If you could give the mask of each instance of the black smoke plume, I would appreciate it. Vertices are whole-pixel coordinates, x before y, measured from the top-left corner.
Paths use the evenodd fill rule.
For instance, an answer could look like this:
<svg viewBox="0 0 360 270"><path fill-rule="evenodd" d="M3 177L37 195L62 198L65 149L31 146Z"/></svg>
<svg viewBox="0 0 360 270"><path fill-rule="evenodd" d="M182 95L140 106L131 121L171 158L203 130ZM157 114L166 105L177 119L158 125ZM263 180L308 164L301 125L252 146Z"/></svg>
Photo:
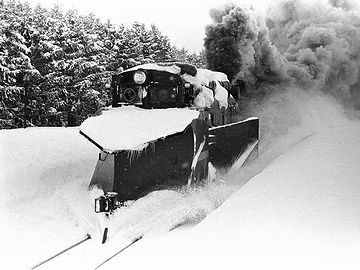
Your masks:
<svg viewBox="0 0 360 270"><path fill-rule="evenodd" d="M255 9L232 4L216 9L212 9L210 13L213 23L206 27L205 50L209 68L224 72L234 84L242 82L248 92L254 96L263 96L279 89L287 88L314 89L319 90L323 93L329 94L347 105L360 106L360 79L359 75L360 59L360 17L357 5L350 1L344 0L317 1L310 4L295 0L285 0L272 4L265 18L256 13Z"/></svg>
<svg viewBox="0 0 360 270"><path fill-rule="evenodd" d="M206 27L205 50L209 68L226 73L233 84L245 88L245 98L240 99L241 117L254 116L260 118L260 154L253 164L227 176L227 181L242 185L263 169L278 156L284 153L303 140L326 129L350 124L347 115L343 112L355 108L360 109L360 16L357 5L347 0L321 0L311 3L307 3L296 0L280 0L270 6L266 16L259 15L254 8L228 4L220 8L212 9L210 13L213 23Z"/></svg>

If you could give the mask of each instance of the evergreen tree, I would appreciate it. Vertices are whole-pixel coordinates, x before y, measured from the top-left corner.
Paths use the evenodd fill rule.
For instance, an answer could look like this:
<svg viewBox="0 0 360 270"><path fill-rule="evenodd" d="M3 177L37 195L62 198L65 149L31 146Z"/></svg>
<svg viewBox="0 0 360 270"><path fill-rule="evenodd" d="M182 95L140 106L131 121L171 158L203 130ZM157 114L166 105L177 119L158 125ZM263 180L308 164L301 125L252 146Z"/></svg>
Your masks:
<svg viewBox="0 0 360 270"><path fill-rule="evenodd" d="M168 38L153 24L148 29L143 23L135 22L129 29L123 25L115 26L109 21L103 23L93 14L80 16L76 10L63 11L57 4L50 11L38 5L31 9L27 3L21 3L14 0L0 0L0 128L12 128L30 126L66 126L79 124L85 119L95 113L99 108L110 104L110 91L111 75L139 64L175 60L179 60L192 63L198 66L204 66L204 59L202 54L189 54L184 48L179 50L171 44Z"/></svg>
<svg viewBox="0 0 360 270"><path fill-rule="evenodd" d="M0 15L0 70L1 74L0 79L1 103L0 106L1 108L0 123L6 127L24 126L32 125L30 117L31 111L36 105L34 98L38 89L37 86L41 77L39 71L32 65L30 48L31 44L31 37L34 31L29 23L31 20L29 14L31 10L27 4L16 3L14 0L7 3L1 3L2 7L2 11Z"/></svg>

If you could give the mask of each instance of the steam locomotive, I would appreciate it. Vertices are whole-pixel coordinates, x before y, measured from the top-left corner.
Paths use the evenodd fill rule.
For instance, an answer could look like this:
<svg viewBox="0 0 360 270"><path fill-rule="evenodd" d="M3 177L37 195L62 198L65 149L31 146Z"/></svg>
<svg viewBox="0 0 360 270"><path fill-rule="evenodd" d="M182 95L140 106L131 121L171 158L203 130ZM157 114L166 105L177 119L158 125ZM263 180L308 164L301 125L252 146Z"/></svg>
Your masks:
<svg viewBox="0 0 360 270"><path fill-rule="evenodd" d="M172 108L181 108L198 112L198 116L189 123L183 131L156 139L135 158L129 158L129 151L125 149L109 149L103 146L98 137L81 126L79 132L100 149L99 158L90 185L99 187L104 191L104 195L95 200L95 211L110 213L124 204L128 200L134 200L143 196L153 190L193 184L209 178L209 167L224 171L240 160L243 164L247 158L257 151L259 135L259 120L255 118L240 121L236 120L236 102L231 96L229 92L231 86L225 74L197 68L192 65L184 63L157 63L137 66L112 76L112 106L109 110L119 110L127 106L142 108L144 115L151 110L160 110L166 117L166 112ZM122 135L120 130L117 139L122 140ZM101 130L101 135L106 134L106 130ZM162 121L172 121L166 118Z"/></svg>

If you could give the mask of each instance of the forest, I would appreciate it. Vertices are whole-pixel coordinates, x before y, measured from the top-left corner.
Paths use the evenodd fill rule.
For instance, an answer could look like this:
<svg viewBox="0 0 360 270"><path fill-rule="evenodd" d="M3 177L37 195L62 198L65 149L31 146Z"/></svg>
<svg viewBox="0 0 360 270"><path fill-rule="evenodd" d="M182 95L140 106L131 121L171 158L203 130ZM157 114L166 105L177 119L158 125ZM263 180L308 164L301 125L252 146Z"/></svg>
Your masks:
<svg viewBox="0 0 360 270"><path fill-rule="evenodd" d="M82 15L76 10L63 10L56 5L49 10L39 6L31 7L28 3L15 0L0 0L0 128L18 128L34 126L77 126L85 119L93 115L102 107L110 105L110 90L111 76L125 69L145 63L173 61L186 62L194 65L225 73L233 86L240 90L239 107L246 113L254 110L273 95L301 90L329 95L350 110L360 109L360 26L360 18L357 8L337 0L330 0L326 3L318 4L320 8L304 5L296 0L288 0L276 2L265 18L252 9L229 3L221 7L210 9L209 14L213 22L205 27L204 48L200 53L190 53L184 48L178 48L172 44L170 39L155 25L148 26L140 22L135 22L129 27L114 24L110 21L103 21L94 14ZM281 97L277 102L282 105Z"/></svg>
<svg viewBox="0 0 360 270"><path fill-rule="evenodd" d="M110 88L111 76L123 70L140 64L156 62L179 61L191 63L199 67L206 67L204 52L196 53L190 53L184 48L178 48L172 44L168 37L162 34L158 27L153 24L149 27L140 22L134 22L132 26L116 25L109 20L104 22L93 14L82 15L76 10L69 10L65 11L56 5L49 10L39 5L31 7L29 3L12 0L0 0L0 129L19 128L37 126L77 126L85 119L94 114L99 108L110 105Z"/></svg>

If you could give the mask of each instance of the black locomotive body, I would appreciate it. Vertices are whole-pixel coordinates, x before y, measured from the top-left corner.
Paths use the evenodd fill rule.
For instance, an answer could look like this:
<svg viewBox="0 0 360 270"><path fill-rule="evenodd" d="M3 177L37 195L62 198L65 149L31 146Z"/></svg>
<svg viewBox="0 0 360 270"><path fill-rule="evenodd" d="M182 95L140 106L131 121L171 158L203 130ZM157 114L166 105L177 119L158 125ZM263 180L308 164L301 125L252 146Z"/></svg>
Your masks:
<svg viewBox="0 0 360 270"><path fill-rule="evenodd" d="M193 86L189 83L183 81L180 75L184 71L180 71L180 74L174 74L164 70L148 69L139 68L135 70L126 71L117 75L113 75L112 80L112 106L116 107L127 104L133 104L147 109L154 108L178 108L189 107L194 99L195 95ZM194 69L196 68L189 65L185 65L189 69ZM185 64L177 64L183 67Z"/></svg>
<svg viewBox="0 0 360 270"><path fill-rule="evenodd" d="M185 108L181 110L194 110L198 112L198 117L189 122L183 131L156 139L136 157L129 159L129 151L123 149L107 150L84 130L80 129L80 133L100 148L99 158L90 185L95 185L104 190L105 194L96 200L96 212L110 212L127 200L133 200L143 196L151 190L167 188L171 186L188 185L209 178L209 166L223 171L229 168L239 160L245 161L253 152L257 153L259 134L259 119L253 118L243 121L236 121L234 117L234 108L237 104L226 91L230 89L230 83L225 80L216 79L209 70L210 75L206 83L199 85L197 81L198 71L194 66L182 63L173 63L171 64L152 64L135 67L112 76L112 110L116 110L120 107L133 105L145 109L145 113L150 109L166 111L175 108ZM216 98L218 88L222 88L223 97L228 104L227 108L220 107L220 101L214 98L211 106L203 107L194 107L194 102L198 97L199 92L206 91ZM117 139L121 140L122 135L120 131ZM164 121L171 121L171 119L164 119ZM103 135L106 131L100 130Z"/></svg>

